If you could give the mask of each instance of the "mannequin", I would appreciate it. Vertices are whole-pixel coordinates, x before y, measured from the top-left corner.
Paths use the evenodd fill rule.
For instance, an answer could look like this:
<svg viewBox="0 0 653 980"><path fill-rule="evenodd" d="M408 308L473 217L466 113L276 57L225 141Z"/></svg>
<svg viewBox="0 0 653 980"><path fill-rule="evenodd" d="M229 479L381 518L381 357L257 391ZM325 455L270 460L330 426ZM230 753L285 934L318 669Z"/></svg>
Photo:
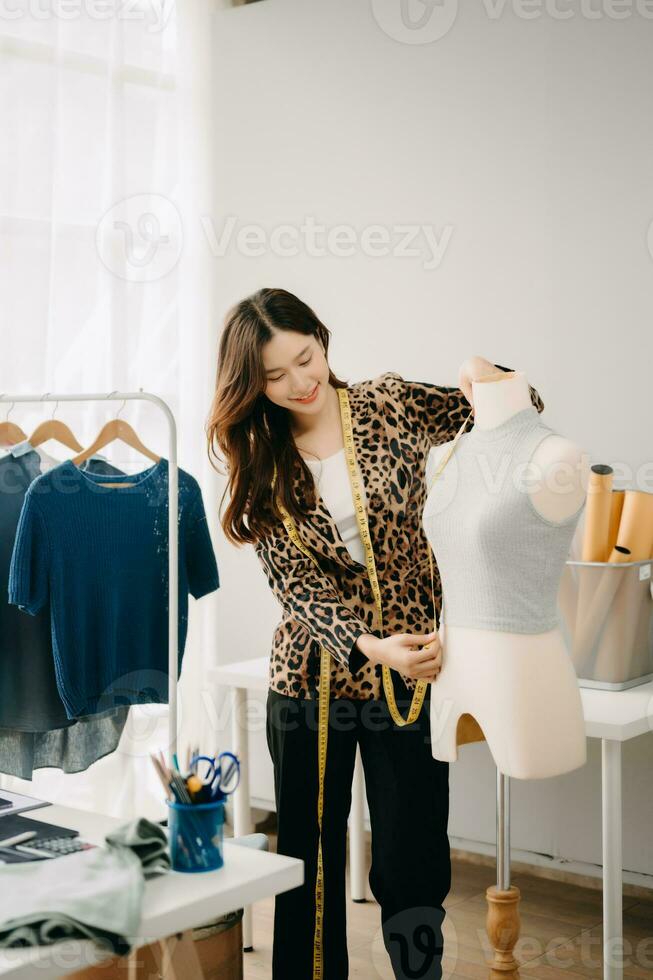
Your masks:
<svg viewBox="0 0 653 980"><path fill-rule="evenodd" d="M455 499L456 459L467 439L466 460L481 465L487 434L503 424L490 439L500 439L506 425L519 435L522 418L527 426L546 424L524 412L531 404L527 379L522 372L499 372L473 382L474 430L462 434L456 449L432 487L436 464L451 444L433 450L428 462L427 483L430 488L422 520L440 570L443 589L443 605L439 633L442 650L442 670L431 686L431 725L433 757L442 761L456 761L460 717L469 715L479 724L478 737L466 741L486 739L500 774L523 779L546 778L574 770L586 762L586 742L581 699L575 672L559 628L516 631L447 624L447 566L441 565L437 547L439 526L448 521L450 534L464 536L464 514L453 531L450 506ZM527 490L534 509L544 520L539 533L548 541L548 523L554 536L562 533L554 528L564 522L572 534L584 504L590 462L577 446L551 429L541 437L534 433L537 443L530 457ZM508 456L503 477L515 479ZM533 589L540 555L534 558ZM510 518L505 521L506 534L510 537ZM498 478L496 473L488 472L487 481ZM519 551L519 540L507 544ZM492 482L487 482L488 494L492 493Z"/></svg>

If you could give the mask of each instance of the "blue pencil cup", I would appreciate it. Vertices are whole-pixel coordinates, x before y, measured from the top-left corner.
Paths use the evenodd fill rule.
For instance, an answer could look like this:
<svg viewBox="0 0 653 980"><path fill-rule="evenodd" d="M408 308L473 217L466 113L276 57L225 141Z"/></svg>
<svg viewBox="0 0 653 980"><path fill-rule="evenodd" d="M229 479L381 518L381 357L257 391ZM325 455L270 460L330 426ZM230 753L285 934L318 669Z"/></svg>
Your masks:
<svg viewBox="0 0 653 980"><path fill-rule="evenodd" d="M198 872L215 870L223 866L224 800L200 804L184 804L167 800L169 811L168 821L170 854L172 869L183 872Z"/></svg>

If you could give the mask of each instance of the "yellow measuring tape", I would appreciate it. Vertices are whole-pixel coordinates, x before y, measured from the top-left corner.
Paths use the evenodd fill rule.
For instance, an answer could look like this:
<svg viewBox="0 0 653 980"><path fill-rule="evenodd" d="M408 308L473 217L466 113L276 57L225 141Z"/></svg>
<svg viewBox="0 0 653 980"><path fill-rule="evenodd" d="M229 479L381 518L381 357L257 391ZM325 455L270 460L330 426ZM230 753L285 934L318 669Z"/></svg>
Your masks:
<svg viewBox="0 0 653 980"><path fill-rule="evenodd" d="M315 894L316 909L314 939L313 980L323 980L323 943L324 879L322 845L322 834L324 799L324 781L327 753L330 686L330 662L328 650L321 646L319 697L318 758L318 793L317 810L319 834ZM369 529L357 470L348 392L346 388L337 388L338 393L346 459L359 531L365 549L366 567L378 614L380 634L383 638L383 616L381 595ZM390 668L383 663L382 668L383 687L392 719L399 727L414 723L422 708L428 682L421 680L417 681L407 718L403 718L397 708ZM319 563L301 540L291 516L281 503L277 502L286 531L293 542L319 569ZM470 412L459 429L448 452L438 466L429 491L444 468L473 412ZM430 546L428 552L433 602L434 628L438 629L435 617L434 574ZM275 463L272 484L273 493L277 477Z"/></svg>

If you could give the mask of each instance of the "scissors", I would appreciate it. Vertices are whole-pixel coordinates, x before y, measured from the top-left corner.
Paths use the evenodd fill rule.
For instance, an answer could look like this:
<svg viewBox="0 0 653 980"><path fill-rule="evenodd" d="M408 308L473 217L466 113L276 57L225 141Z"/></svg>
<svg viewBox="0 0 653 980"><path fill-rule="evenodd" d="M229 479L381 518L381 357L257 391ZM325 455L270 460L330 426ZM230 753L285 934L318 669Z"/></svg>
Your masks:
<svg viewBox="0 0 653 980"><path fill-rule="evenodd" d="M195 755L191 761L190 767L192 772L197 772L196 767L198 762L204 762L208 763L205 774L196 773L203 786L198 795L202 802L211 802L219 800L233 793L239 784L240 778L240 763L237 757L231 752L225 751L216 756ZM226 758L227 762L223 763Z"/></svg>

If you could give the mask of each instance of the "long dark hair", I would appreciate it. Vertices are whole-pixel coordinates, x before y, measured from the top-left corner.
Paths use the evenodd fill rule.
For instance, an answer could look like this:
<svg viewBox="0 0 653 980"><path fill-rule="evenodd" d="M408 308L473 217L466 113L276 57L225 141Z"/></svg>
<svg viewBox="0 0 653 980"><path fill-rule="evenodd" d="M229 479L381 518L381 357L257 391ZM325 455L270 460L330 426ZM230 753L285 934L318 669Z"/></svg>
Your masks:
<svg viewBox="0 0 653 980"><path fill-rule="evenodd" d="M220 503L220 511L227 492L231 499L220 521L226 536L234 544L254 543L263 537L282 518L271 493L274 461L277 466L276 496L296 522L300 522L315 505L315 490L312 475L298 451L290 430L290 412L270 401L264 393L267 381L262 356L262 348L278 330L288 330L316 337L328 355L330 332L311 309L294 294L279 288L261 288L232 307L227 314L219 345L215 392L206 427L209 460L217 471L213 458L228 464L228 484ZM336 388L347 387L348 383L337 378L329 367L329 383ZM294 475L304 476L300 486L304 506L293 490ZM217 445L225 458L220 458L215 450Z"/></svg>

